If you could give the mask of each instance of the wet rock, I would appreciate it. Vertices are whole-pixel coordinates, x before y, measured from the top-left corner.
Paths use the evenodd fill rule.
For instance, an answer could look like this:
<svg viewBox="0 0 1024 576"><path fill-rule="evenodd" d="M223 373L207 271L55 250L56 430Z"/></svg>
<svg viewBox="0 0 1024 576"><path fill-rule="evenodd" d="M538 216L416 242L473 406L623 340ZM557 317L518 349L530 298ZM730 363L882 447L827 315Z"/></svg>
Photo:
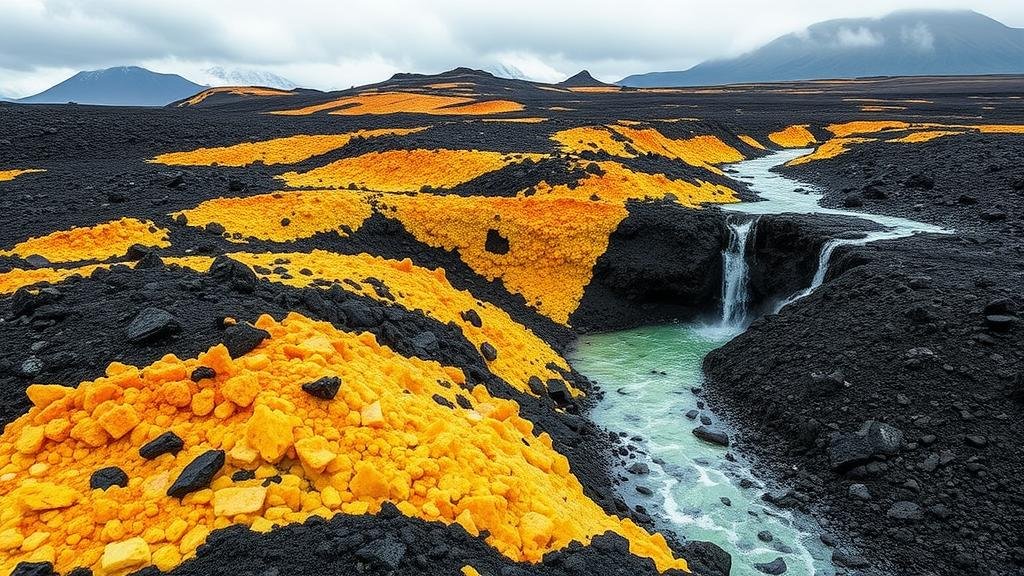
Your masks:
<svg viewBox="0 0 1024 576"><path fill-rule="evenodd" d="M122 469L116 466L112 466L95 470L90 478L90 489L100 489L105 490L112 486L126 487L128 483L128 476Z"/></svg>
<svg viewBox="0 0 1024 576"><path fill-rule="evenodd" d="M902 441L902 432L891 426L874 421L866 421L856 433L833 433L830 439L828 453L833 470L840 472L848 470L858 465L866 463L878 457L895 454L900 448Z"/></svg>
<svg viewBox="0 0 1024 576"><path fill-rule="evenodd" d="M254 271L244 264L222 255L216 257L210 267L208 274L218 281L229 286L236 291L244 293L253 293L259 281Z"/></svg>
<svg viewBox="0 0 1024 576"><path fill-rule="evenodd" d="M699 411L695 409L691 409L685 413L685 417L691 420L695 420L700 415Z"/></svg>
<svg viewBox="0 0 1024 576"><path fill-rule="evenodd" d="M495 229L489 229L485 241L485 250L492 253L502 255L507 254L510 248L508 240L504 237Z"/></svg>
<svg viewBox="0 0 1024 576"><path fill-rule="evenodd" d="M243 356L257 347L270 335L267 331L257 328L247 323L242 322L229 327L225 330L224 343L228 350L231 358L237 358Z"/></svg>
<svg viewBox="0 0 1024 576"><path fill-rule="evenodd" d="M379 568L383 568L387 570L396 570L399 566L407 551L407 547L403 542L390 538L373 542L356 551L356 556L360 559L373 565Z"/></svg>
<svg viewBox="0 0 1024 576"><path fill-rule="evenodd" d="M206 488L217 473L223 467L225 460L225 452L221 450L210 450L198 456L184 468L178 477L167 491L168 496L182 498L188 494Z"/></svg>
<svg viewBox="0 0 1024 576"><path fill-rule="evenodd" d="M724 497L720 497L720 502L724 505L731 508L732 504L731 499L723 496Z"/></svg>
<svg viewBox="0 0 1024 576"><path fill-rule="evenodd" d="M687 541L682 548L682 556L687 559L691 571L696 574L727 575L731 573L732 559L728 553L713 543L701 541Z"/></svg>
<svg viewBox="0 0 1024 576"><path fill-rule="evenodd" d="M890 518L903 521L917 521L923 519L923 512L921 507L916 503L908 501L898 501L891 506L885 514Z"/></svg>
<svg viewBox="0 0 1024 576"><path fill-rule="evenodd" d="M765 574L776 576L785 573L787 570L787 566L783 558L779 557L768 563L758 563L754 564L755 569Z"/></svg>
<svg viewBox="0 0 1024 576"><path fill-rule="evenodd" d="M649 474L650 470L648 464L641 462L635 462L626 468L627 472L636 475L644 475Z"/></svg>
<svg viewBox="0 0 1024 576"><path fill-rule="evenodd" d="M19 370L22 376L31 378L39 375L43 370L45 366L41 359L35 356L31 356L23 361Z"/></svg>
<svg viewBox="0 0 1024 576"><path fill-rule="evenodd" d="M637 485L635 488L636 491L642 495L649 496L653 494L653 491L649 487L642 485Z"/></svg>
<svg viewBox="0 0 1024 576"><path fill-rule="evenodd" d="M340 388L341 382L341 378L334 376L320 378L316 381L308 382L302 385L302 390L308 394L321 399L330 400L335 398Z"/></svg>
<svg viewBox="0 0 1024 576"><path fill-rule="evenodd" d="M194 382L199 382L205 379L211 379L216 377L216 371L212 368L204 366L200 366L193 370L189 378Z"/></svg>
<svg viewBox="0 0 1024 576"><path fill-rule="evenodd" d="M693 435L704 441L721 446L729 446L729 442L730 442L728 434L722 430L711 426L702 425L692 430Z"/></svg>
<svg viewBox="0 0 1024 576"><path fill-rule="evenodd" d="M832 563L838 566L849 568L867 568L870 564L866 558L858 554L839 550L834 550L832 556Z"/></svg>
<svg viewBox="0 0 1024 576"><path fill-rule="evenodd" d="M489 362L496 360L498 354L496 348L488 342L483 342L480 346L480 351L482 356Z"/></svg>
<svg viewBox="0 0 1024 576"><path fill-rule="evenodd" d="M768 543L773 541L774 539L773 535L768 530L763 530L757 533L758 539L762 542Z"/></svg>
<svg viewBox="0 0 1024 576"><path fill-rule="evenodd" d="M172 333L178 330L180 326L174 316L165 310L153 307L146 307L130 323L127 329L127 338L129 342L136 344L154 340Z"/></svg>
<svg viewBox="0 0 1024 576"><path fill-rule="evenodd" d="M175 455L184 448L184 441L176 434L172 431L166 431L147 443L140 447L139 452L140 456L146 459L154 459L161 455L169 453Z"/></svg>
<svg viewBox="0 0 1024 576"><path fill-rule="evenodd" d="M482 327L482 321L479 315L475 309L468 309L468 310L461 312L460 315L463 320L478 328Z"/></svg>

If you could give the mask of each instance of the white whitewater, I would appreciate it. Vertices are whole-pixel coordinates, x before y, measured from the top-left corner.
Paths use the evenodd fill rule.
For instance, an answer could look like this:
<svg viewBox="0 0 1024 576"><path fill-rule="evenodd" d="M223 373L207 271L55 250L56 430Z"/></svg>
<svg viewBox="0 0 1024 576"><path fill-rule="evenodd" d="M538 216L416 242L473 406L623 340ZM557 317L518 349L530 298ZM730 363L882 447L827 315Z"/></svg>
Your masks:
<svg viewBox="0 0 1024 576"><path fill-rule="evenodd" d="M722 311L721 322L723 326L736 327L746 326L747 312L749 270L746 258L746 247L749 235L753 225L753 219L742 222L729 222L730 238L728 247L723 253Z"/></svg>

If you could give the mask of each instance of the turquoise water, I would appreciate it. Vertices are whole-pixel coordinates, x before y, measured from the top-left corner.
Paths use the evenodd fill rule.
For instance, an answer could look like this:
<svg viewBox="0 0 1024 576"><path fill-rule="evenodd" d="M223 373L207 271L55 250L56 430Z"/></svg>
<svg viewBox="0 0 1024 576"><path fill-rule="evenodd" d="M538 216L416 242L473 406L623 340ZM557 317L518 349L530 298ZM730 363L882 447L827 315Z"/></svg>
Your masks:
<svg viewBox="0 0 1024 576"><path fill-rule="evenodd" d="M641 505L655 518L660 528L672 530L687 539L712 541L733 555L733 576L760 576L754 565L782 557L788 565L787 575L832 575L831 552L820 543L819 531L810 519L767 506L760 498L765 489L751 474L749 464L734 449L735 463L724 458L728 449L699 441L690 431L701 422L688 419L684 414L697 407L699 399L690 389L704 385L701 363L707 353L725 343L733 334L731 330L690 325L666 325L581 337L569 358L575 368L600 385L606 396L589 414L596 423L608 429L642 437L643 460L650 466L650 474L641 477L621 471L630 480L618 488L628 505ZM711 418L714 425L728 429L728 425L705 408L700 414ZM762 542L757 535L766 530L774 536L771 542ZM638 483L654 492L646 496L635 490ZM742 489L740 482L745 479L754 485ZM722 498L727 498L732 506L724 505Z"/></svg>

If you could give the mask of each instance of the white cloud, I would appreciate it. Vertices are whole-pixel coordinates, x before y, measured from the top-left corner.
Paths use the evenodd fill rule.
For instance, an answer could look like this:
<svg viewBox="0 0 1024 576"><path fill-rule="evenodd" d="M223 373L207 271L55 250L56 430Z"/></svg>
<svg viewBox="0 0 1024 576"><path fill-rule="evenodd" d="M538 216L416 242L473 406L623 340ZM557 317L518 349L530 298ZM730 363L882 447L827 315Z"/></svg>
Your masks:
<svg viewBox="0 0 1024 576"><path fill-rule="evenodd" d="M864 26L861 26L855 29L844 27L838 29L834 42L838 46L844 48L861 48L882 46L885 42L885 38L881 33L877 33Z"/></svg>
<svg viewBox="0 0 1024 576"><path fill-rule="evenodd" d="M934 36L927 25L923 23L919 23L912 27L901 27L901 38L902 42L921 52L931 52L934 48Z"/></svg>
<svg viewBox="0 0 1024 576"><path fill-rule="evenodd" d="M777 0L769 6L758 0L711 2L652 0L519 0L515 2L479 2L475 0L374 0L370 2L339 2L335 0L61 0L0 0L0 92L20 97L41 90L77 70L136 64L189 76L213 66L271 71L310 88L329 89L380 81L399 71L434 73L458 66L493 68L504 63L540 80L559 80L586 67L599 79L613 81L635 72L684 69L703 60L740 54L783 34L832 18L878 16L900 8L963 8L965 3L1010 25L1024 26L1024 4L1018 0L862 0L856 3L822 2L818 0ZM872 34L852 29L841 41L854 44L878 41ZM912 32L910 37L923 46L923 39Z"/></svg>

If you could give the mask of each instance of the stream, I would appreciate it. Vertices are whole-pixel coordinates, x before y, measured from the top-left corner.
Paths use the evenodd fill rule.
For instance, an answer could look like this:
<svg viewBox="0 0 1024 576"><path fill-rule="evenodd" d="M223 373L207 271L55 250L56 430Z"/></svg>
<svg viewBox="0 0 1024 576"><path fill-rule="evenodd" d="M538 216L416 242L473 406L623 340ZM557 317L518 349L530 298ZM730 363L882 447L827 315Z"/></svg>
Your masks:
<svg viewBox="0 0 1024 576"><path fill-rule="evenodd" d="M770 571L764 565L781 559L786 567L784 574L796 576L829 576L835 574L830 549L820 542L821 529L811 517L773 507L760 499L767 488L752 475L750 462L734 450L699 440L691 431L702 424L732 435L732 427L705 407L697 393L704 384L702 362L705 356L731 339L753 321L746 306L748 269L745 248L759 214L813 213L855 217L882 225L883 229L829 240L821 247L818 268L808 288L780 301L778 309L807 295L824 282L833 251L840 246L900 238L919 233L950 233L943 228L906 219L820 207L821 194L811 186L770 170L810 150L789 150L727 166L729 175L746 183L763 200L722 207L730 213L730 243L723 253L722 311L718 323L662 325L581 337L569 358L575 368L603 388L605 396L589 413L594 422L610 430L623 433L641 448L617 475L625 480L618 486L622 498L630 507L641 506L653 517L658 528L672 530L688 539L714 542L733 557L733 576L758 576ZM635 462L645 463L649 472L627 470Z"/></svg>

